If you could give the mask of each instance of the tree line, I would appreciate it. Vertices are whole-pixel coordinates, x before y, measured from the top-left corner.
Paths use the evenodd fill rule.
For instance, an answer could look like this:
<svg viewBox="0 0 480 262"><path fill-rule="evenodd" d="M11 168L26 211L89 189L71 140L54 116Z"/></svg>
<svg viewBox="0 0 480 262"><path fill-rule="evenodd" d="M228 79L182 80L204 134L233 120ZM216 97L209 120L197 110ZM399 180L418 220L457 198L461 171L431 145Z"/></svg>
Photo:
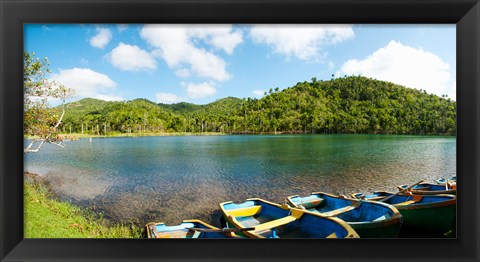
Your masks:
<svg viewBox="0 0 480 262"><path fill-rule="evenodd" d="M456 135L456 102L444 95L440 97L436 95L390 83L360 76L346 76L324 81L312 78L310 82L299 82L295 86L280 90L279 88L271 89L261 98L246 98L242 99L227 97L206 105L197 105L183 102L171 105L153 103L145 99L137 99L130 101L110 102L89 98L67 104L65 116L59 128L65 133L77 133L103 135L118 133L131 133L135 134L165 132L189 132L193 133L216 132L232 134L305 133L320 134L375 134Z"/></svg>

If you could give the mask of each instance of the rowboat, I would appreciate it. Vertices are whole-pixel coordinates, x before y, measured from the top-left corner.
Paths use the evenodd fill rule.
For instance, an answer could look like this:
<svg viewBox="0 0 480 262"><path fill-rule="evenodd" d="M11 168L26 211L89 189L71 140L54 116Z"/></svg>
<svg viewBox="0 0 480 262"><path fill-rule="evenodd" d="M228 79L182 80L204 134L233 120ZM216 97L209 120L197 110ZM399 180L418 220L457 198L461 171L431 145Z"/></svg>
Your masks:
<svg viewBox="0 0 480 262"><path fill-rule="evenodd" d="M447 194L457 195L456 194L456 184L446 184L442 185L429 183L420 183L420 184L413 186L410 190L411 192L415 194L426 195ZM401 191L406 189L410 186L406 185L401 185L396 187L399 189L397 190Z"/></svg>
<svg viewBox="0 0 480 262"><path fill-rule="evenodd" d="M288 204L293 207L306 209L308 211L330 217L336 217L346 222L363 238L372 238L379 237L383 238L392 237L397 237L403 220L402 216L397 209L390 205L379 202L365 201L354 199L347 199L320 192L314 192L310 196L302 197L297 195L287 197Z"/></svg>
<svg viewBox="0 0 480 262"><path fill-rule="evenodd" d="M285 204L281 205L258 198L249 198L245 202L237 204L230 201L221 203L220 207L228 226L242 229L251 228L251 230L246 230L238 234L252 238L359 238L358 234L345 222L335 217L323 217L319 215L299 209L291 208Z"/></svg>
<svg viewBox="0 0 480 262"><path fill-rule="evenodd" d="M456 195L429 195L403 194L395 195L391 193L378 191L370 195L365 195L361 193L352 194L352 198L369 200L372 201L378 201L389 196L394 195L394 196L387 200L385 202L396 207L403 217L403 222L400 235L408 236L413 234L416 235L426 232L438 234L442 234L447 232L455 225L456 217Z"/></svg>
<svg viewBox="0 0 480 262"><path fill-rule="evenodd" d="M154 223L147 223L146 228L148 238L224 238L233 237L235 234L228 232L224 233L216 232L215 231L220 231L222 230L215 227L200 220L195 219L191 220L184 220L181 224L172 226L166 226L164 222ZM207 232L209 231L213 231L215 232Z"/></svg>
<svg viewBox="0 0 480 262"><path fill-rule="evenodd" d="M445 185L445 184L447 181L447 179L443 178L441 178L434 181L438 184L440 184ZM448 179L448 182L451 183L456 183L456 176L451 177L453 178Z"/></svg>

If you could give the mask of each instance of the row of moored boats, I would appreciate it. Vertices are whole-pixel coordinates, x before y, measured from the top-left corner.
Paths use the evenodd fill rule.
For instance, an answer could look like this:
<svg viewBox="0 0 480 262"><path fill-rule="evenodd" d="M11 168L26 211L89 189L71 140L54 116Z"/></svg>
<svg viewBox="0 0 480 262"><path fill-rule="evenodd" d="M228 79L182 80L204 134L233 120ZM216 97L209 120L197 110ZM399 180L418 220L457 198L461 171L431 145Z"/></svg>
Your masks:
<svg viewBox="0 0 480 262"><path fill-rule="evenodd" d="M180 225L168 226L163 223L147 223L146 228L148 238L301 238L388 238L402 236L428 236L445 234L454 228L456 221L456 177L449 179L439 179L432 183L425 183L421 181L411 186L406 185L398 186L399 191L395 193L377 191L372 194L355 193L350 196L337 196L320 192L316 192L304 197L296 195L287 197L285 204L279 204L258 198L251 198L242 203L224 202L219 205L226 223L224 228L217 228L200 220L184 220Z"/></svg>

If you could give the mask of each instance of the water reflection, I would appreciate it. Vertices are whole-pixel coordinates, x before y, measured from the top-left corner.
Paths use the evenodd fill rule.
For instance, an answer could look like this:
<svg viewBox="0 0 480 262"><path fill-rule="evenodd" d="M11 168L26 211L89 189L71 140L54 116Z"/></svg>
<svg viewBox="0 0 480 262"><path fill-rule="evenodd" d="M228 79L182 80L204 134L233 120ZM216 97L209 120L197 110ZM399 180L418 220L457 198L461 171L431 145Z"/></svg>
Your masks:
<svg viewBox="0 0 480 262"><path fill-rule="evenodd" d="M251 197L260 197L276 202L283 203L286 196L297 194L304 195L314 191L322 191L337 194L349 194L353 192L370 192L376 190L396 191L396 185L416 182L421 179L432 181L441 177L450 177L456 174L456 149L455 138L363 135L324 135L297 136L210 136L119 138L92 139L92 144L86 139L68 143L64 149L47 145L39 153L26 155L25 170L43 175L51 184L54 191L59 197L104 213L106 217L119 221L134 221L142 223L153 220L177 223L184 219L199 218L218 226L218 203L230 200L238 202Z"/></svg>

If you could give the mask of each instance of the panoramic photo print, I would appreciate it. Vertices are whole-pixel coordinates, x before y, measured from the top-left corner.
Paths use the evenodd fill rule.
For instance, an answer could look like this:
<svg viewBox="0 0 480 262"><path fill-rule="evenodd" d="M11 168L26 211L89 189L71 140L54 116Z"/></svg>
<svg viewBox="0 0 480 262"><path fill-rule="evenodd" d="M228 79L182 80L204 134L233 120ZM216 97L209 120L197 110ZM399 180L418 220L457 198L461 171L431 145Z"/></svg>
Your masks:
<svg viewBox="0 0 480 262"><path fill-rule="evenodd" d="M24 24L24 238L456 238L456 25L342 25L158 24Z"/></svg>

